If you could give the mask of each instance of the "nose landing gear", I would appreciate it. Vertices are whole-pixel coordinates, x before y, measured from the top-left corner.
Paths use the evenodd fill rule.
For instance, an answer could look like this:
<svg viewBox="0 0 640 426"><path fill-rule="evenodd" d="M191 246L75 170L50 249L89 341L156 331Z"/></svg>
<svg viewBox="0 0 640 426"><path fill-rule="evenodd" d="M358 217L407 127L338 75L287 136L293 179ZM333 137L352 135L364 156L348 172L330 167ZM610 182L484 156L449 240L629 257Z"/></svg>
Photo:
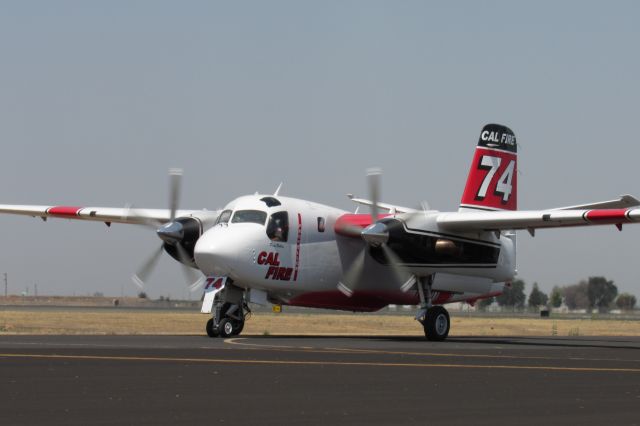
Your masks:
<svg viewBox="0 0 640 426"><path fill-rule="evenodd" d="M213 316L206 322L206 332L209 337L221 337L225 338L238 335L241 333L244 327L245 319L251 312L244 298L244 290L238 287L228 284L223 291L216 295L216 299L214 303Z"/></svg>
<svg viewBox="0 0 640 426"><path fill-rule="evenodd" d="M207 321L206 326L206 332L208 336L214 338L214 337L218 337L219 335L218 327L214 327L214 318L211 318Z"/></svg>

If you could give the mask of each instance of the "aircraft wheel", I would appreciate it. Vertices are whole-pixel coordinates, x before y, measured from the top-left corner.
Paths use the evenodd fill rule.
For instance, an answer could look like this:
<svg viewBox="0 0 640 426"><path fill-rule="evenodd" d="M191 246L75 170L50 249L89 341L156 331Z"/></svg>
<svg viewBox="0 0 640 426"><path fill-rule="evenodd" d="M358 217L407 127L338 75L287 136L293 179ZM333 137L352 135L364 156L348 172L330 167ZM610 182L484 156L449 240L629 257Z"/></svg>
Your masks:
<svg viewBox="0 0 640 426"><path fill-rule="evenodd" d="M235 321L229 318L225 318L220 321L219 328L220 335L225 338L230 337L237 334L239 329L239 324Z"/></svg>
<svg viewBox="0 0 640 426"><path fill-rule="evenodd" d="M237 323L236 321L236 325L233 336L234 335L240 335L244 327L244 321L238 321Z"/></svg>
<svg viewBox="0 0 640 426"><path fill-rule="evenodd" d="M441 306L433 306L427 310L426 317L423 325L427 340L432 341L444 341L448 335L450 327L450 318L447 310Z"/></svg>
<svg viewBox="0 0 640 426"><path fill-rule="evenodd" d="M214 338L214 337L218 337L219 335L218 329L213 326L213 318L211 318L207 321L206 326L206 331L208 336Z"/></svg>

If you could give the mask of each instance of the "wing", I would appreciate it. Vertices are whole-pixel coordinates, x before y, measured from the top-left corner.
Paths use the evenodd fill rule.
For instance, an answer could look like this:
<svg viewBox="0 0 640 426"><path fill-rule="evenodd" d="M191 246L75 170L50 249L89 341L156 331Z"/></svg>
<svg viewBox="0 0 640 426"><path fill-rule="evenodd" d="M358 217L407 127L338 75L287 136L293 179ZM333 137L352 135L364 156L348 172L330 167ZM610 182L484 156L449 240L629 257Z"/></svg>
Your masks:
<svg viewBox="0 0 640 426"><path fill-rule="evenodd" d="M459 232L513 230L526 229L532 233L537 228L552 228L574 226L605 225L616 225L620 230L624 223L640 222L640 208L621 208L617 209L582 209L564 210L516 211L461 212L440 214L436 219L440 229Z"/></svg>
<svg viewBox="0 0 640 426"><path fill-rule="evenodd" d="M619 199L612 200L579 205L559 208L554 210L572 210L615 209L619 209L635 207L640 206L640 200L630 195L622 195Z"/></svg>
<svg viewBox="0 0 640 426"><path fill-rule="evenodd" d="M383 210L394 211L400 213L406 213L415 212L419 210L406 207L389 204L387 203L377 202L378 207ZM367 206L371 206L374 204L371 200L360 198L354 198L352 194L347 194L348 198L353 202L359 205Z"/></svg>
<svg viewBox="0 0 640 426"><path fill-rule="evenodd" d="M96 221L105 222L108 226L112 223L141 224L162 224L168 222L171 217L171 211L168 209L144 209L122 208L98 207L54 206L12 205L0 205L0 213L23 215L35 217L39 217L45 220L50 217L58 218L82 220ZM176 217L192 216L197 214L199 217L206 216L217 217L219 212L215 211L197 210L177 210Z"/></svg>

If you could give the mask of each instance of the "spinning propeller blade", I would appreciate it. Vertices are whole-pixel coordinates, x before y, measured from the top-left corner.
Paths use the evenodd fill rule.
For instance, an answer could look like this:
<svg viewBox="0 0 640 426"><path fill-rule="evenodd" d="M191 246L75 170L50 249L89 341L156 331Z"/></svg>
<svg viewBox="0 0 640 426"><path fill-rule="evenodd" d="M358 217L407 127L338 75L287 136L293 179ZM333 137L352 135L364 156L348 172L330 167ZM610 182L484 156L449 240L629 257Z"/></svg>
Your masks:
<svg viewBox="0 0 640 426"><path fill-rule="evenodd" d="M355 290L355 286L364 269L366 250L370 247L380 247L383 251L388 260L388 264L396 278L401 291L406 292L417 282L416 277L402 265L402 261L398 256L387 244L389 237L389 232L386 225L378 222L379 216L379 202L381 170L376 168L367 169L367 176L371 206L371 225L363 230L362 229L354 230L354 234L359 234L367 244L354 260L344 275L344 282L339 282L337 288L344 294L351 297Z"/></svg>
<svg viewBox="0 0 640 426"><path fill-rule="evenodd" d="M409 272L406 268L401 265L402 261L388 245L384 244L381 247L389 261L389 265L397 279L399 284L401 282L400 288L402 292L406 292L415 284L416 280L415 276Z"/></svg>
<svg viewBox="0 0 640 426"><path fill-rule="evenodd" d="M161 244L158 249L156 249L148 259L132 277L132 281L141 289L142 289L150 274L153 270L162 254L163 250L163 245Z"/></svg>
<svg viewBox="0 0 640 426"><path fill-rule="evenodd" d="M372 168L367 170L367 176L368 180L369 192L370 199L372 203L371 208L372 223L375 223L378 219L379 212L378 201L379 203L380 183L381 169L376 168Z"/></svg>
<svg viewBox="0 0 640 426"><path fill-rule="evenodd" d="M176 248L178 258L182 262L192 262L189 255L181 243L184 236L183 225L175 220L178 209L180 194L182 174L182 169L169 169L169 199L170 221L164 224L152 219L141 219L141 223L146 226L156 229L157 235L163 240L163 244L159 247L132 277L132 281L142 289L157 264L164 250L165 244L171 245ZM204 281L204 276L195 270L182 263L181 264L185 276L187 285L193 291L197 290ZM127 210L132 213L136 211L130 205ZM142 215L135 215L142 217Z"/></svg>
<svg viewBox="0 0 640 426"><path fill-rule="evenodd" d="M135 217L139 224L151 228L158 228L162 226L162 223L152 218L146 217L142 213L141 211L137 210L133 204L128 203L124 205L126 213L122 216L125 220L129 217Z"/></svg>
<svg viewBox="0 0 640 426"><path fill-rule="evenodd" d="M362 250L361 250L348 269L344 275L344 282L338 282L338 288L341 292L347 296L352 296L358 279L361 275L364 268L365 257L366 253L366 247Z"/></svg>
<svg viewBox="0 0 640 426"><path fill-rule="evenodd" d="M198 288L198 286L204 282L205 276L193 269L183 263L181 263L181 266L186 279L186 283L188 287L194 291ZM179 259L186 261L190 261L190 257L182 245L178 244L176 246Z"/></svg>
<svg viewBox="0 0 640 426"><path fill-rule="evenodd" d="M181 180L183 172L182 169L174 168L170 169L169 168L170 188L169 200L170 216L170 221L174 221L179 202L181 184Z"/></svg>

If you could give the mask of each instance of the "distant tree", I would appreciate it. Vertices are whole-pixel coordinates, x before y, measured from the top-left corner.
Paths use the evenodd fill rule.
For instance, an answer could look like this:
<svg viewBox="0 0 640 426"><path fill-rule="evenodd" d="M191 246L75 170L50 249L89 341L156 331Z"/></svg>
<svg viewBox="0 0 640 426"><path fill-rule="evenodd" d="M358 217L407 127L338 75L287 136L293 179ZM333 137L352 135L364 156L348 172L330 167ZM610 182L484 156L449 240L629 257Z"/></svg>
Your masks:
<svg viewBox="0 0 640 426"><path fill-rule="evenodd" d="M585 309L589 307L588 289L588 285L586 281L582 281L577 284L566 286L562 288L562 291L565 303L569 309L573 310L578 309Z"/></svg>
<svg viewBox="0 0 640 426"><path fill-rule="evenodd" d="M494 299L493 297L489 297L491 298L487 298L479 300L476 305L477 306L479 310L483 311L485 310L493 303Z"/></svg>
<svg viewBox="0 0 640 426"><path fill-rule="evenodd" d="M635 296L628 293L623 293L618 296L618 297L615 302L617 307L623 310L632 310L635 306L637 302L636 298Z"/></svg>
<svg viewBox="0 0 640 426"><path fill-rule="evenodd" d="M541 306L546 306L548 300L548 296L543 292L539 290L537 282L534 282L533 287L529 296L528 301L528 305L533 308L537 308Z"/></svg>
<svg viewBox="0 0 640 426"><path fill-rule="evenodd" d="M138 293L138 298L145 299L147 298L147 296L146 292L142 291Z"/></svg>
<svg viewBox="0 0 640 426"><path fill-rule="evenodd" d="M101 292L94 292L93 297L104 297L104 294Z"/></svg>
<svg viewBox="0 0 640 426"><path fill-rule="evenodd" d="M555 308L559 308L562 304L562 294L561 290L558 286L554 286L551 292L550 299L550 305Z"/></svg>
<svg viewBox="0 0 640 426"><path fill-rule="evenodd" d="M524 292L525 285L524 281L520 280L514 280L511 284L511 286L505 286L505 289L502 295L496 297L496 300L499 305L505 307L519 308L523 308L526 300L526 296Z"/></svg>
<svg viewBox="0 0 640 426"><path fill-rule="evenodd" d="M589 277L588 282L588 292L587 290L590 308L607 309L615 299L618 293L618 289L613 282L608 280L604 277Z"/></svg>

